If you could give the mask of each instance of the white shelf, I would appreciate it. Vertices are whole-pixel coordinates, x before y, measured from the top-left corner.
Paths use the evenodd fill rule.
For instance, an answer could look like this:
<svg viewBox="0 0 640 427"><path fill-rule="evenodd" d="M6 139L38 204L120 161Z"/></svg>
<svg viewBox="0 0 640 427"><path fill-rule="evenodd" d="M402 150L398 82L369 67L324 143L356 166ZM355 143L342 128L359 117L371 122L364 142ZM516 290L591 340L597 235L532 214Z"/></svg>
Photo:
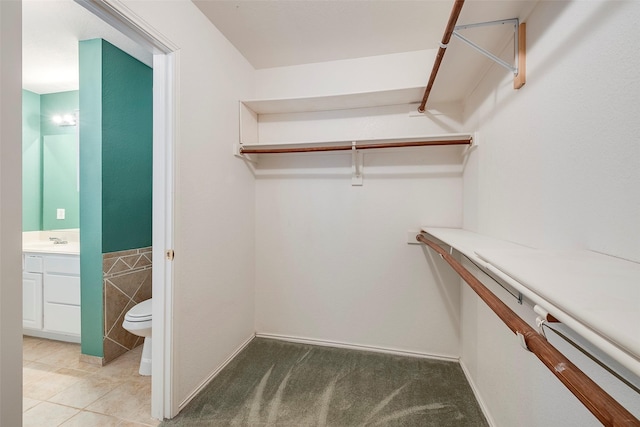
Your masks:
<svg viewBox="0 0 640 427"><path fill-rule="evenodd" d="M262 100L248 100L240 102L257 114L295 113L352 109L404 104L419 103L423 97L424 87L412 87L372 92L366 92L316 97L272 99Z"/></svg>
<svg viewBox="0 0 640 427"><path fill-rule="evenodd" d="M363 168L364 162L361 150L384 148L394 151L433 145L462 145L447 149L462 152L474 137L471 133L445 133L452 129L458 129L462 108L449 106L442 111L430 109L427 114L417 113L417 106L423 95L423 86L390 90L300 98L239 101L239 142L232 147L234 155L256 165L264 155L309 152L336 152L351 156L352 185L362 185ZM248 150L257 150L253 153L247 153ZM441 144L431 144L440 140Z"/></svg>
<svg viewBox="0 0 640 427"><path fill-rule="evenodd" d="M359 139L373 137L368 131L371 126L371 120L353 118L353 114L346 111L378 107L377 111L370 113L376 120L380 117L392 117L399 107L409 113L398 121L398 116L392 120L394 125L406 139L411 139L416 134L418 139L424 133L440 134L452 125L445 120L441 126L419 119L407 120L409 116L425 118L424 114L419 113L410 105L419 103L424 89L420 86L390 90L332 95L313 97L249 100L239 100L240 144L249 145L264 143L298 143L302 144L313 143L330 143L341 144L357 135ZM320 125L326 121L326 113L344 111L346 113L334 113L341 117L349 117L357 122L342 123L338 125L339 130L332 126L328 128ZM429 111L433 115L442 115L441 111ZM386 140L397 135L385 135ZM361 118L369 113L359 112ZM303 119L299 118L301 113L306 113ZM317 137L314 141L309 135Z"/></svg>
<svg viewBox="0 0 640 427"><path fill-rule="evenodd" d="M452 247L519 291L528 299L542 307L567 326L636 375L640 376L640 264L585 250L558 251L534 249L460 229L452 229L424 227L423 231Z"/></svg>

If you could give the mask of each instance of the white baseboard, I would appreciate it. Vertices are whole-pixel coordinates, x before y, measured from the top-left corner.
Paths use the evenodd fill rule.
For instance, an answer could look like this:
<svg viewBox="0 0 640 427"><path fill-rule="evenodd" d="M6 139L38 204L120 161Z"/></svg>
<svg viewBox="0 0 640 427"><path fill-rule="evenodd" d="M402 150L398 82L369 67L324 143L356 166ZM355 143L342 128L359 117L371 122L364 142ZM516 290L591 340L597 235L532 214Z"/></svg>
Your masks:
<svg viewBox="0 0 640 427"><path fill-rule="evenodd" d="M23 328L23 335L31 336L35 337L60 341L76 343L81 343L81 337L78 335L72 335L68 334L45 331L25 328Z"/></svg>
<svg viewBox="0 0 640 427"><path fill-rule="evenodd" d="M491 415L488 407L484 401L470 373L462 360L460 358L459 362L465 376L483 413L490 427L498 427Z"/></svg>
<svg viewBox="0 0 640 427"><path fill-rule="evenodd" d="M197 387L178 405L178 413L196 396L230 363L255 337L255 334L252 334L249 338L244 341L228 358L217 368Z"/></svg>
<svg viewBox="0 0 640 427"><path fill-rule="evenodd" d="M458 362L459 358L456 356L441 355L437 354L412 351L390 348L357 344L317 339L266 333L256 333L256 337L270 339L299 343L313 345L348 349L390 354L404 356L424 358L446 361Z"/></svg>

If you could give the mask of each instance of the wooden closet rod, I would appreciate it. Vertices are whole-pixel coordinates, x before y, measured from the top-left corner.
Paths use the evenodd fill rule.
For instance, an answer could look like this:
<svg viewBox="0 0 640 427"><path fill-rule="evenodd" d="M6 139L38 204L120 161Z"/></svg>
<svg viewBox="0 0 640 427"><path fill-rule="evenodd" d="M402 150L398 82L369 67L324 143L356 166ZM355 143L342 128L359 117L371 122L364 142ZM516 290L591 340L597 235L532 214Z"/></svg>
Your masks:
<svg viewBox="0 0 640 427"><path fill-rule="evenodd" d="M442 256L442 257L514 333L522 337L527 348L537 356L547 367L583 404L604 426L640 426L640 421L609 395L530 326L497 297L453 257L437 244L419 234L416 239L425 244Z"/></svg>
<svg viewBox="0 0 640 427"><path fill-rule="evenodd" d="M469 145L473 142L471 138L464 138L466 139L445 140L422 141L402 142L396 142L369 144L329 146L278 148L251 148L247 149L243 147L240 148L240 154L269 154L292 153L318 152L341 151L348 151L354 148L358 150L371 149L398 148L408 147L431 146L456 145Z"/></svg>
<svg viewBox="0 0 640 427"><path fill-rule="evenodd" d="M425 107L439 69L448 45L451 38L461 11L464 4L464 0L456 0L452 9L449 20L442 39L431 73L422 101L418 109L421 113L425 111Z"/></svg>

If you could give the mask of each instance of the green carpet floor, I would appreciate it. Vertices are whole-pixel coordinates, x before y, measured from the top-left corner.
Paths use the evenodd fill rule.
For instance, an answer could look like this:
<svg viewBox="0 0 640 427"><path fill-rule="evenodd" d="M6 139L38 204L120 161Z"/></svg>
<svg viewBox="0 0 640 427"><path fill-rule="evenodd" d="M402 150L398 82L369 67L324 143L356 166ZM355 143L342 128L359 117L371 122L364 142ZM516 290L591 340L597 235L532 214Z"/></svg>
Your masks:
<svg viewBox="0 0 640 427"><path fill-rule="evenodd" d="M308 345L256 338L174 419L163 422L160 426L321 426L349 427L354 426L408 426L432 427L488 426L458 363Z"/></svg>

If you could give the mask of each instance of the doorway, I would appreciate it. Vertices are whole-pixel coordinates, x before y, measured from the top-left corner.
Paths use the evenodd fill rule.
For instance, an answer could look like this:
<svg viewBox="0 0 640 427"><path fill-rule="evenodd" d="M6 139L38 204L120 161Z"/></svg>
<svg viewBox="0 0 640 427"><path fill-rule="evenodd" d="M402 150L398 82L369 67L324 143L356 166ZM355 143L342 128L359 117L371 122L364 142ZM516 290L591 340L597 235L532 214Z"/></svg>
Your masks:
<svg viewBox="0 0 640 427"><path fill-rule="evenodd" d="M168 41L156 34L124 6L119 3L113 5L95 0L76 1L98 17L153 53L153 193L152 220L153 296L153 370L151 415L157 419L169 418L175 414L171 406L170 394L171 386L170 354L171 344L170 324L165 324L164 319L170 319L172 306L170 298L172 282L172 268L170 260L164 255L172 247L173 235L173 198L173 152L174 130L174 107L175 91L174 78L177 65L177 49Z"/></svg>
<svg viewBox="0 0 640 427"><path fill-rule="evenodd" d="M171 42L156 32L130 10L120 3L108 3L95 0L78 1L78 3L133 40L153 52L153 196L152 218L153 296L153 316L152 327L153 347L151 416L159 419L170 418L177 412L177 408L172 408L171 395L171 324L163 319L171 319L173 306L171 298L172 280L172 258L165 255L173 248L173 161L175 137L175 119L176 91L175 78L179 59L177 49Z"/></svg>

